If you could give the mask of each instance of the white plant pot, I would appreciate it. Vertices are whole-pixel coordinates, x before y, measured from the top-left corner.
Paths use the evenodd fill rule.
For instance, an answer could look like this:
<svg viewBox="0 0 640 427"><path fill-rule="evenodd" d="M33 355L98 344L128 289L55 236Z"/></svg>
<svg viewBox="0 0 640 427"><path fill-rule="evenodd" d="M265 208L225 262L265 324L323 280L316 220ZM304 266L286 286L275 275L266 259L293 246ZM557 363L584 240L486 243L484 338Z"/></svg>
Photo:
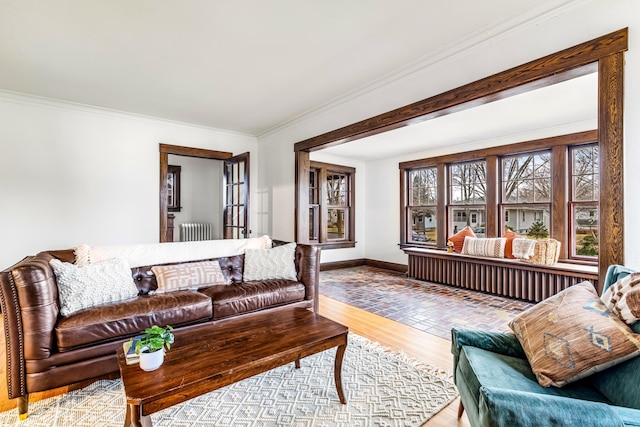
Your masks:
<svg viewBox="0 0 640 427"><path fill-rule="evenodd" d="M164 349L149 353L141 352L139 362L140 368L146 371L152 371L158 369L162 364L164 360Z"/></svg>

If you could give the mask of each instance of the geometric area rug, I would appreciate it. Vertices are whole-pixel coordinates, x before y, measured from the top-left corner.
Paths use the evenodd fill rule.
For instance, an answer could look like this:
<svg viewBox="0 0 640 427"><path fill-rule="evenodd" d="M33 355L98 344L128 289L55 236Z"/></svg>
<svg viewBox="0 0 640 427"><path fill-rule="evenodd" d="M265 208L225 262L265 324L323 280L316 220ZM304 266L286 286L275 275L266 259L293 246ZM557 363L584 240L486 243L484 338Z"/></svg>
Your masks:
<svg viewBox="0 0 640 427"><path fill-rule="evenodd" d="M335 348L301 359L301 369L296 369L292 363L258 375L151 415L155 427L238 427L293 426L297 427L380 426L389 427L420 426L458 396L450 376L446 372L411 359L404 354L388 349L350 332L342 367L342 382L347 404L341 405L336 391L333 376ZM0 413L0 425L61 427L66 426L123 426L125 413L125 394L120 379L98 381L82 389L29 404L29 416L24 422L18 422L16 409Z"/></svg>

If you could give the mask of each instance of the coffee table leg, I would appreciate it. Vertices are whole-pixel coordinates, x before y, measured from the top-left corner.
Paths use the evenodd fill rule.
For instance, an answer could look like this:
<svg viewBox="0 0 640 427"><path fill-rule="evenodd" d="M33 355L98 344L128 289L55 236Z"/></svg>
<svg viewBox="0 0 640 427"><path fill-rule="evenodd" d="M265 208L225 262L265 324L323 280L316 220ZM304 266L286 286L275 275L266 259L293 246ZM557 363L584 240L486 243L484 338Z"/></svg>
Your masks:
<svg viewBox="0 0 640 427"><path fill-rule="evenodd" d="M127 406L125 422L123 427L152 427L152 421L150 416L142 416L141 414L142 408L138 405L132 404L128 404Z"/></svg>
<svg viewBox="0 0 640 427"><path fill-rule="evenodd" d="M346 405L346 400L344 394L342 386L341 374L342 362L343 358L346 348L346 343L337 347L335 362L334 371L334 376L337 392L341 403Z"/></svg>
<svg viewBox="0 0 640 427"><path fill-rule="evenodd" d="M296 369L300 369L300 359L298 359L300 358L296 359L295 363L295 367Z"/></svg>

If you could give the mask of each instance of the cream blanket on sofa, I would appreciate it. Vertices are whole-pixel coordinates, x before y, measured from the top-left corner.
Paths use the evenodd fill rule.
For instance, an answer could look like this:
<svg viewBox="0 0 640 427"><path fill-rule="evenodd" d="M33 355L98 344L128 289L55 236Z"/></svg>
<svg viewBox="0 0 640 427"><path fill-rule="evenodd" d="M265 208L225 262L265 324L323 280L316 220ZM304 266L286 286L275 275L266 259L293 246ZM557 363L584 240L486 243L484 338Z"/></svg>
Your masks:
<svg viewBox="0 0 640 427"><path fill-rule="evenodd" d="M263 236L258 238L213 240L203 241L181 242L109 246L90 246L85 244L75 247L76 265L83 266L115 258L125 258L131 267L154 265L207 259L244 254L245 249L268 249L272 247L272 242L270 236Z"/></svg>

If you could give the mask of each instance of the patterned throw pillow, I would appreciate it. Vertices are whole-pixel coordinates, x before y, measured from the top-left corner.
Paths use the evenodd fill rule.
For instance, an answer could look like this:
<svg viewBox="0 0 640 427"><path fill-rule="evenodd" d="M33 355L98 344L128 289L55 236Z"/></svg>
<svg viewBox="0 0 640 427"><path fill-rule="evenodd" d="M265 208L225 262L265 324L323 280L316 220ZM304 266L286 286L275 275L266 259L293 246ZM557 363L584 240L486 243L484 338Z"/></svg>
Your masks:
<svg viewBox="0 0 640 427"><path fill-rule="evenodd" d="M504 234L503 237L506 239L504 253L504 258L515 259L515 257L513 254L513 240L516 238L520 238L521 236L513 231L511 230L507 230Z"/></svg>
<svg viewBox="0 0 640 427"><path fill-rule="evenodd" d="M295 267L295 255L296 243L291 243L284 245L275 247L271 249L245 249L243 280L248 281L278 279L297 280L297 275Z"/></svg>
<svg viewBox="0 0 640 427"><path fill-rule="evenodd" d="M60 304L60 312L61 316L67 316L81 310L95 306L119 301L136 297L138 294L138 290L132 278L131 270L126 260L119 258L79 267L56 259L51 259L50 264L56 277Z"/></svg>
<svg viewBox="0 0 640 427"><path fill-rule="evenodd" d="M465 238L462 250L462 254L478 256L490 257L503 258L505 249L506 239L504 238L483 238L465 237Z"/></svg>
<svg viewBox="0 0 640 427"><path fill-rule="evenodd" d="M223 274L218 261L202 261L200 262L184 263L171 265L153 266L151 269L156 278L158 287L155 293L163 293L175 291L192 289L193 290L218 284L230 284Z"/></svg>
<svg viewBox="0 0 640 427"><path fill-rule="evenodd" d="M447 239L452 242L454 246L455 253L461 253L463 248L465 237L477 237L473 231L470 226L467 226L452 236Z"/></svg>
<svg viewBox="0 0 640 427"><path fill-rule="evenodd" d="M530 308L512 320L509 325L515 333L540 384L546 387L551 385L559 387L610 367L640 354L640 334L634 334L628 326L606 308L604 304L598 297L596 291L590 282L583 282L570 287Z"/></svg>
<svg viewBox="0 0 640 427"><path fill-rule="evenodd" d="M602 299L608 309L630 325L640 320L640 272L634 272L619 280L615 284L611 285L603 295Z"/></svg>

